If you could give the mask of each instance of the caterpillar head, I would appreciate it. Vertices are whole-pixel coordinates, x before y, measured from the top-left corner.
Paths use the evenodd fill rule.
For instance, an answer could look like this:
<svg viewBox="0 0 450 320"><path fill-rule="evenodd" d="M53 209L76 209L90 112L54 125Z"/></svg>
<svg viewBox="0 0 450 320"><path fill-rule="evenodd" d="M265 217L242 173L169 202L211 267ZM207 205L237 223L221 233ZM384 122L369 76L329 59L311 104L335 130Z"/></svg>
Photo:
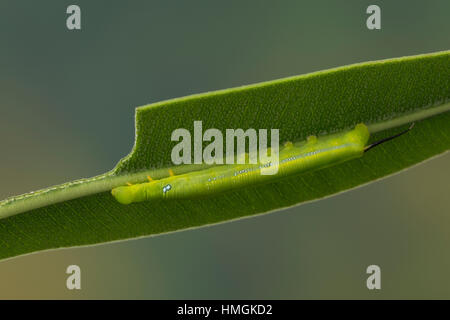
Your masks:
<svg viewBox="0 0 450 320"><path fill-rule="evenodd" d="M118 187L111 190L111 193L119 203L124 204L129 204L133 202L134 202L134 195L133 186L120 186L122 187Z"/></svg>

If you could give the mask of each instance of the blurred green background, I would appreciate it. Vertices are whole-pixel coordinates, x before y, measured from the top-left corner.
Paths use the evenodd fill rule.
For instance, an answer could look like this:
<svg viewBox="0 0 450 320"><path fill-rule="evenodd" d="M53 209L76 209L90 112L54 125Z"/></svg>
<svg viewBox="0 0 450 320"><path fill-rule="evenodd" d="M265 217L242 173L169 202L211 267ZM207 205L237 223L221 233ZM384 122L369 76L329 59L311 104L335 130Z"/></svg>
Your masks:
<svg viewBox="0 0 450 320"><path fill-rule="evenodd" d="M132 149L134 135L134 108L155 101L268 80L359 62L449 49L450 25L448 21L449 0L415 1L322 0L318 1L122 1L0 0L0 199L83 177L97 175L110 169ZM96 246L37 253L0 262L0 298L56 298L211 299L216 298L253 299L346 298L450 298L450 232L449 153L394 176L324 200L249 219L155 237ZM80 265L82 272L82 291L67 291L65 268L71 264ZM82 9L82 31L66 30L66 7L77 3ZM380 265L382 274L382 289L376 292L366 289L366 267L372 264ZM366 9L371 3L381 6L382 30L370 32L366 27Z"/></svg>

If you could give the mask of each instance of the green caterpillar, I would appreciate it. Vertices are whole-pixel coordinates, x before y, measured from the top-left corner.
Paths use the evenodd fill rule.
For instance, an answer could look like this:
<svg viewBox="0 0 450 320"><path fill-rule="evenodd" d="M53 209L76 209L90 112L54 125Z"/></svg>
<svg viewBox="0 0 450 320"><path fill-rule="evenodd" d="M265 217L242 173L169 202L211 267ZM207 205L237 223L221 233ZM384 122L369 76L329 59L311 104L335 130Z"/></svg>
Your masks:
<svg viewBox="0 0 450 320"><path fill-rule="evenodd" d="M279 152L278 172L273 175L262 175L260 171L272 163L242 164L230 164L175 176L169 168L170 177L157 180L153 180L149 177L150 182L114 188L111 192L118 202L125 204L150 200L165 199L197 198L215 194L238 188L276 181L284 177L291 176L335 165L352 159L361 157L366 151L379 144L392 139L409 131L412 127L394 136L379 141L367 146L370 134L366 125L358 124L353 130L346 132L318 138L314 136L308 137L306 141L293 144L289 142Z"/></svg>

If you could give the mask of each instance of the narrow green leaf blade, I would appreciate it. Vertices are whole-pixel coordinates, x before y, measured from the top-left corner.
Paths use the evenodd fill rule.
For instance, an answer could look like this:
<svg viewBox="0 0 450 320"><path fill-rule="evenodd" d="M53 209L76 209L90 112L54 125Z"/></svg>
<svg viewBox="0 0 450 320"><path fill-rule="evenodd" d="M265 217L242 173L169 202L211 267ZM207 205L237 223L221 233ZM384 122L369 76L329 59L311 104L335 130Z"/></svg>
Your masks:
<svg viewBox="0 0 450 320"><path fill-rule="evenodd" d="M136 118L137 137L132 153L122 160L113 171L101 176L43 190L31 195L15 197L0 202L0 259L45 249L84 245L157 234L220 222L266 212L335 194L392 174L446 151L450 148L450 51L431 54L359 64L280 80L166 101L138 108ZM280 128L280 141L298 141L311 134L322 134L342 131L362 122L370 125L374 140L396 133L408 122L421 120L408 134L371 150L364 157L333 167L267 185L238 190L207 199L170 201L157 203L147 202L125 206L116 202L109 193L111 189L128 181L136 182L143 181L148 173L156 179L168 175L166 167L173 167L170 160L171 150L175 143L170 142L171 132L178 128L192 129L194 120L203 120L203 129L252 128ZM174 169L178 173L193 170L189 165Z"/></svg>

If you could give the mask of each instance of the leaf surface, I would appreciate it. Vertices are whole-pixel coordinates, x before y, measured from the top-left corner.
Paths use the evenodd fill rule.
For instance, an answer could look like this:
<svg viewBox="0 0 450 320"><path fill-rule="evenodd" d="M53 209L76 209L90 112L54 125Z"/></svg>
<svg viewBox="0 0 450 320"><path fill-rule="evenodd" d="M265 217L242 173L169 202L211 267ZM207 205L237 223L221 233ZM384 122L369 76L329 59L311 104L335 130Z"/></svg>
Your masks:
<svg viewBox="0 0 450 320"><path fill-rule="evenodd" d="M101 176L77 181L4 200L0 204L0 259L46 249L93 244L157 234L220 222L266 212L335 194L392 174L447 151L450 147L450 51L364 63L253 85L196 95L161 102L138 108L136 115L136 140L132 152L118 163L115 169ZM322 135L347 130L361 122L368 124L374 141L398 132L411 122L417 121L415 128L405 135L373 149L363 157L332 167L290 178L271 184L236 190L205 199L138 203L126 206L116 202L110 193L111 189L129 182L145 182L147 174L156 179L168 176L168 168L173 168L176 174L199 169L192 165L172 166L171 151L176 142L171 142L172 131L180 127L192 131L195 120L202 120L203 131L209 128L226 129L267 129L276 128L280 130L280 142L304 140L310 134Z"/></svg>

